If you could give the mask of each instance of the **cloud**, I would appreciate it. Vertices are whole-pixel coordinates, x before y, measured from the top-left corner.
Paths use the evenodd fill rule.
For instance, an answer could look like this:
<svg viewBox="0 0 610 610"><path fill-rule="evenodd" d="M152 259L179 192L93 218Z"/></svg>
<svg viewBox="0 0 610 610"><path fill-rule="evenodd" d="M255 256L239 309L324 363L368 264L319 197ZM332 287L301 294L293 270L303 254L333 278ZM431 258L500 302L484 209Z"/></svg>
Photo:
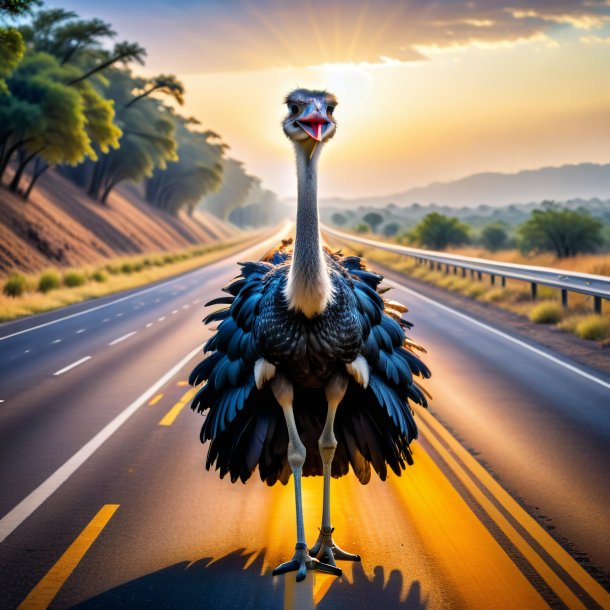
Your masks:
<svg viewBox="0 0 610 610"><path fill-rule="evenodd" d="M161 51L176 72L220 72L344 63L378 63L419 61L426 58L425 49L459 48L474 45L484 48L545 39L556 29L567 28L590 31L601 27L610 21L610 2L595 0L568 1L564 0L467 0L305 0L294 2L278 0L131 0L127 9L124 0L106 0L105 4L96 4L96 11L101 14L103 9L114 24L125 23L144 45ZM84 12L83 3L74 3L77 11Z"/></svg>

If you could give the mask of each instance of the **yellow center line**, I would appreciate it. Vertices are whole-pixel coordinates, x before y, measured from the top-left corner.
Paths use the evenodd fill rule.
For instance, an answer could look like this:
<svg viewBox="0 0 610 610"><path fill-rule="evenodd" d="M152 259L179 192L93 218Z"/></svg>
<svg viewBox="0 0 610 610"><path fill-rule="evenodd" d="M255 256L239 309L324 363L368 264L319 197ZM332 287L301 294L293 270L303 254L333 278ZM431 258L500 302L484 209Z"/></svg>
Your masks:
<svg viewBox="0 0 610 610"><path fill-rule="evenodd" d="M149 406L153 406L159 402L163 397L164 395L163 393L159 393L150 400L148 404Z"/></svg>
<svg viewBox="0 0 610 610"><path fill-rule="evenodd" d="M610 607L610 595L509 495L475 459L430 413L422 409L417 410L420 419L437 433L466 466L470 471L497 500L500 504L592 599L602 607ZM433 438L429 431L425 437L433 443ZM462 468L451 457L458 468ZM582 602L578 601L579 607L582 607Z"/></svg>
<svg viewBox="0 0 610 610"><path fill-rule="evenodd" d="M200 388L191 388L181 398L170 410L162 419L159 423L159 425L166 426L172 425L174 421L179 414L185 406L194 396L199 389Z"/></svg>
<svg viewBox="0 0 610 610"><path fill-rule="evenodd" d="M63 585L78 565L86 553L119 507L119 504L108 504L103 506L91 521L55 564L29 594L19 606L17 610L42 610L47 608L56 596Z"/></svg>
<svg viewBox="0 0 610 610"><path fill-rule="evenodd" d="M547 604L473 511L429 454L422 447L414 447L415 466L409 469L404 478L391 477L388 482L401 498L405 516L416 530L429 555L428 559L443 577L445 591L450 591L457 606L469 608L525 608L532 610L548 608Z"/></svg>
<svg viewBox="0 0 610 610"><path fill-rule="evenodd" d="M424 434L426 439L434 448L485 511L500 528L510 541L569 608L577 608L585 610L585 606L568 587L559 576L555 573L518 532L472 480L465 471L438 440L434 436L425 424L419 421L421 430Z"/></svg>

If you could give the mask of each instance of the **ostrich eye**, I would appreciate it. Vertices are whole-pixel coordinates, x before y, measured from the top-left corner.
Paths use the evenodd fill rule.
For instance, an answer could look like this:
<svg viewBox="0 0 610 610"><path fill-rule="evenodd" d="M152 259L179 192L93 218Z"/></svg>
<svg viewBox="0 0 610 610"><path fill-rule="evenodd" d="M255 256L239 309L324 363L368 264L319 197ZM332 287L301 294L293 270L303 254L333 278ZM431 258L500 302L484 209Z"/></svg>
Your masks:
<svg viewBox="0 0 610 610"><path fill-rule="evenodd" d="M331 117L334 111L334 106L327 106L327 107L326 111L328 116Z"/></svg>
<svg viewBox="0 0 610 610"><path fill-rule="evenodd" d="M299 107L298 105L293 103L294 104L289 104L289 108L291 113L295 115L299 113Z"/></svg>

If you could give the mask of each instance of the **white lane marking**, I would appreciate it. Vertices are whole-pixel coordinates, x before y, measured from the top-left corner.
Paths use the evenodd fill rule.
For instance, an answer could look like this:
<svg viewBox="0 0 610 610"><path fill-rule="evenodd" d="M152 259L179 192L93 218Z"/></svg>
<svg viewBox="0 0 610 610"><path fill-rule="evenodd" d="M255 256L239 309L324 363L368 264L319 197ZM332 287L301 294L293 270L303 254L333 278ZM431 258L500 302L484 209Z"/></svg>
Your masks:
<svg viewBox="0 0 610 610"><path fill-rule="evenodd" d="M0 543L8 536L39 507L109 438L144 404L195 356L201 353L201 347L199 346L180 361L110 422L75 454L40 485L0 520Z"/></svg>
<svg viewBox="0 0 610 610"><path fill-rule="evenodd" d="M115 317L121 317L124 315L122 314L124 313L120 312L116 314Z"/></svg>
<svg viewBox="0 0 610 610"><path fill-rule="evenodd" d="M115 345L127 339L136 334L137 331L133 331L131 332L126 334L114 340L107 345L111 346Z"/></svg>
<svg viewBox="0 0 610 610"><path fill-rule="evenodd" d="M4 403L6 401L4 399L0 399L0 403Z"/></svg>
<svg viewBox="0 0 610 610"><path fill-rule="evenodd" d="M176 296L178 293L178 291L175 291L171 293L171 296Z"/></svg>
<svg viewBox="0 0 610 610"><path fill-rule="evenodd" d="M53 341L52 344L56 344L62 341L60 340L62 339L57 339Z"/></svg>
<svg viewBox="0 0 610 610"><path fill-rule="evenodd" d="M595 382L605 388L610 389L610 383L556 357L548 353L495 328L477 320L467 315L457 311L430 298L422 295L411 289L388 278L388 284L392 283L396 286L433 305L456 316L468 321L473 324L503 338L528 350L591 381Z"/></svg>
<svg viewBox="0 0 610 610"><path fill-rule="evenodd" d="M102 323L106 323L110 321L109 318L104 318L102 321L104 322Z"/></svg>
<svg viewBox="0 0 610 610"><path fill-rule="evenodd" d="M84 332L87 329L81 329L77 330L75 334L79 334Z"/></svg>
<svg viewBox="0 0 610 610"><path fill-rule="evenodd" d="M23 352L26 353L28 353L32 350L28 349L27 349Z"/></svg>
<svg viewBox="0 0 610 610"><path fill-rule="evenodd" d="M170 313L174 314L178 313L178 310L174 310Z"/></svg>
<svg viewBox="0 0 610 610"><path fill-rule="evenodd" d="M151 322L146 324L146 328L148 328L152 326L154 324Z"/></svg>
<svg viewBox="0 0 610 610"><path fill-rule="evenodd" d="M157 299L156 298L155 303L159 303L161 299Z"/></svg>
<svg viewBox="0 0 610 610"><path fill-rule="evenodd" d="M92 356L86 356L55 372L53 376L58 376L76 367L92 358Z"/></svg>
<svg viewBox="0 0 610 610"><path fill-rule="evenodd" d="M110 306L163 287L166 287L178 281L184 281L186 277L182 277L174 278L134 293L94 307L31 327L0 337L0 341L54 324L69 319L76 317ZM246 257L251 251L260 251L266 244L281 240L283 235L289 228L292 223L286 223L278 232L268 239L260 243L254 245L241 252L235 253L242 257ZM187 272L190 274L195 274L200 272L204 269L208 269L226 262L226 258L222 259ZM104 322L110 321L106 318Z"/></svg>
<svg viewBox="0 0 610 610"><path fill-rule="evenodd" d="M166 318L166 316L162 316L158 318L158 322L161 322L165 320Z"/></svg>
<svg viewBox="0 0 610 610"><path fill-rule="evenodd" d="M186 304L182 306L182 309L187 309L191 306L187 304Z"/></svg>

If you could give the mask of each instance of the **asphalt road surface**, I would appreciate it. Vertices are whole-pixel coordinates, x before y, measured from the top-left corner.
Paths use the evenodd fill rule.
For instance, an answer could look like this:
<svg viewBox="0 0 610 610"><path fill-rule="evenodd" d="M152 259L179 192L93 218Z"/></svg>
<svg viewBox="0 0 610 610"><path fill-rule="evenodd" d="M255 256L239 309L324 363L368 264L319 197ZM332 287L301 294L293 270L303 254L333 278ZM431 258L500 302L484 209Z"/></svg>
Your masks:
<svg viewBox="0 0 610 610"><path fill-rule="evenodd" d="M342 578L313 574L297 585L293 575L271 577L272 567L292 557L295 538L293 485L267 487L254 477L247 485L232 484L203 469L206 449L198 441L201 417L188 409L192 391L185 382L208 332L201 323L203 307L237 271L236 261L260 256L278 237L268 243L158 285L0 326L0 608L8 608L351 608L589 608L610 607L610 596L565 549L566 542L600 568L610 569L608 540L610 403L609 379L445 307L395 282L392 297L409 304L414 338L425 346L433 377L428 386L434 397L430 412L416 411L422 437L415 445L415 465L402 476L361 486L352 475L333 482L332 511L336 541L346 550L362 554L363 563L345 564ZM304 506L308 539L315 540L321 514L322 479L305 479ZM528 511L548 516L555 538Z"/></svg>

